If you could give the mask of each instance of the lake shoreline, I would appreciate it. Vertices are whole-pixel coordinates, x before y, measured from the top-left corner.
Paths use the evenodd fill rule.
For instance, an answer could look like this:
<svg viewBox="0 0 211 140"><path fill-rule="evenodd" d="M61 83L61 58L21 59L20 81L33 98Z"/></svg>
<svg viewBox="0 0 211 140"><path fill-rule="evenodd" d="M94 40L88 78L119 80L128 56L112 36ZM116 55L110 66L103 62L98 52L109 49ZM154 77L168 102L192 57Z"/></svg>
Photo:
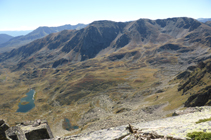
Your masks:
<svg viewBox="0 0 211 140"><path fill-rule="evenodd" d="M30 89L30 91L26 93L26 97L21 98L20 103L19 102L18 106L19 107L16 112L18 112L25 113L29 111L35 107L34 99L36 91L32 89Z"/></svg>

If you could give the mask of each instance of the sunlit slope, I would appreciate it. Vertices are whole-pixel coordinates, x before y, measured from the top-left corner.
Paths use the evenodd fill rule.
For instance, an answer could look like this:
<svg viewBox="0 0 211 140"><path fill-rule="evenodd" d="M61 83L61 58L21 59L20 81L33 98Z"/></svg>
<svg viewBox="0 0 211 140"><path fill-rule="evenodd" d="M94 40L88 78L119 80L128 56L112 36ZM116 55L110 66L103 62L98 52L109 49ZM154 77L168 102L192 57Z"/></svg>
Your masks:
<svg viewBox="0 0 211 140"><path fill-rule="evenodd" d="M23 120L31 120L40 118L47 119L54 132L61 134L77 133L105 128L140 121L144 121L157 119L173 113L174 110L183 107L186 102L193 94L187 93L193 89L195 93L200 89L189 83L184 86L186 75L179 74L188 67L210 58L210 47L211 27L190 18L169 18L171 19L155 20L142 19L131 22L95 21L85 28L77 31L63 31L59 33L51 34L13 51L6 53L0 55L1 66L0 85L0 95L2 100L0 104L0 108L1 118L5 118L11 125ZM21 98L28 92L30 88L36 90L35 101L35 108L26 113L16 113ZM74 131L64 131L65 125L63 122L64 118L69 119L72 125L81 128ZM204 83L209 83L209 80L204 79Z"/></svg>

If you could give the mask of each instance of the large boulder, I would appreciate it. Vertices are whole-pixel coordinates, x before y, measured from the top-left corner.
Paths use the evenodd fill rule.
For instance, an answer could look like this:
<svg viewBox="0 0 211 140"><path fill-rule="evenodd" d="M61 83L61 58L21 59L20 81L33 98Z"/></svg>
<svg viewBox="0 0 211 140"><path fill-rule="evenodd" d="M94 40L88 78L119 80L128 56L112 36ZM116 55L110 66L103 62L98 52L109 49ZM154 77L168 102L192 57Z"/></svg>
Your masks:
<svg viewBox="0 0 211 140"><path fill-rule="evenodd" d="M37 120L33 121L27 121L10 128L5 132L8 138L11 138L13 140L33 140L48 139L52 139L53 137L53 135L48 124L46 120Z"/></svg>
<svg viewBox="0 0 211 140"><path fill-rule="evenodd" d="M0 119L0 140L8 140L6 136L5 131L9 129L9 127L5 122L5 121Z"/></svg>

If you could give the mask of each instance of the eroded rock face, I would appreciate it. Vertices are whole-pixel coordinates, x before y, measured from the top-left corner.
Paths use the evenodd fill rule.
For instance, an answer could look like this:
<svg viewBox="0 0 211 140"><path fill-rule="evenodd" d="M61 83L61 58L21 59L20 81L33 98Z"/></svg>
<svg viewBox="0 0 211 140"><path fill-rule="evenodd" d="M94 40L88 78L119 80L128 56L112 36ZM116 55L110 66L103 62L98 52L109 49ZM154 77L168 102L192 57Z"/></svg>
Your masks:
<svg viewBox="0 0 211 140"><path fill-rule="evenodd" d="M34 121L26 121L22 123L10 128L5 132L7 137L12 139L13 140L31 140L48 139L52 139L53 137L53 135L48 124L46 120L36 120Z"/></svg>
<svg viewBox="0 0 211 140"><path fill-rule="evenodd" d="M0 140L8 140L6 137L5 131L8 129L9 129L9 127L5 122L5 121L0 119Z"/></svg>
<svg viewBox="0 0 211 140"><path fill-rule="evenodd" d="M208 86L198 91L197 94L195 94L189 97L187 101L184 103L185 107L193 107L198 106L211 105L211 100L210 102L211 96L211 86Z"/></svg>

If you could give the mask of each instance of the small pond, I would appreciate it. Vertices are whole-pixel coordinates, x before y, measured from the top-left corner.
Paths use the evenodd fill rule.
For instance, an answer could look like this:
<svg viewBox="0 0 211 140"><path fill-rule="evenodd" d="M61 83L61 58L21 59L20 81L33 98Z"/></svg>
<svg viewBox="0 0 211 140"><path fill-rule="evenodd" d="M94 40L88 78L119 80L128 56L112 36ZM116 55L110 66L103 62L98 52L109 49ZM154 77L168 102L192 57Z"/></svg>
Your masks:
<svg viewBox="0 0 211 140"><path fill-rule="evenodd" d="M17 106L19 107L17 111L15 112L21 112L25 113L29 111L35 107L34 100L35 90L31 89L28 93L26 93L27 96L22 98L20 101L19 105Z"/></svg>
<svg viewBox="0 0 211 140"><path fill-rule="evenodd" d="M80 127L76 126L72 126L69 120L70 119L64 118L63 124L63 128L69 131L74 129L78 129Z"/></svg>

